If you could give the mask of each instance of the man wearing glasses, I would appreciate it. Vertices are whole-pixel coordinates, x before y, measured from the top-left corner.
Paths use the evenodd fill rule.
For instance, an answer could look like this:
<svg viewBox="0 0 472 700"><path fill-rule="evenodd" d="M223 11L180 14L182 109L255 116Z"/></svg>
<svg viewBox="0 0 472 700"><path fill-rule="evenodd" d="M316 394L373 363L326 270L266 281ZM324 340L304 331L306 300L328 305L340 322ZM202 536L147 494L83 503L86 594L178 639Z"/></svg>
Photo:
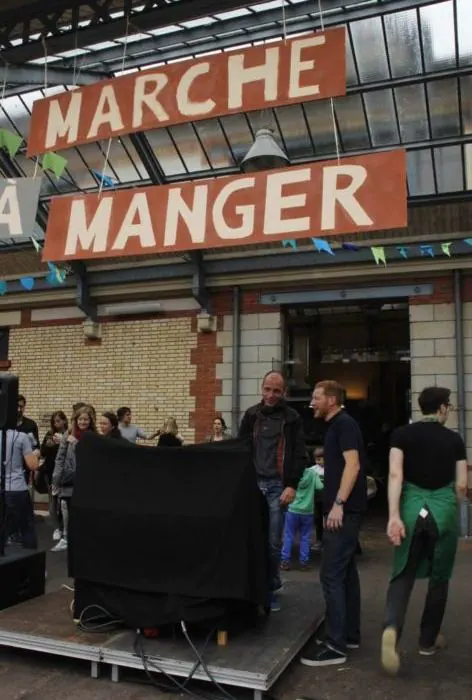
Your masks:
<svg viewBox="0 0 472 700"><path fill-rule="evenodd" d="M419 653L424 656L432 656L445 645L440 631L447 602L449 582L453 570L458 540L458 505L467 493L467 469L466 452L463 440L457 433L444 426L452 409L449 388L430 387L423 390L418 400L422 415L422 420L397 429L393 434L391 441L388 493L389 509L388 536L395 548L393 572L388 591L384 630L382 638L381 659L384 669L391 674L396 674L401 666L397 646L400 638L411 593L416 578L429 578L429 584L420 628Z"/></svg>

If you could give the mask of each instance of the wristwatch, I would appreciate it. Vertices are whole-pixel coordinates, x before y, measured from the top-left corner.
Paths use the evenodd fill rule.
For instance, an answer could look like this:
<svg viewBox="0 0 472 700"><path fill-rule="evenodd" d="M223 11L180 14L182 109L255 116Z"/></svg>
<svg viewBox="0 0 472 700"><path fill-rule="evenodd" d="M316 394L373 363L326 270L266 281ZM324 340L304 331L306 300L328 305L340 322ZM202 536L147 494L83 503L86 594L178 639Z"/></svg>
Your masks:
<svg viewBox="0 0 472 700"><path fill-rule="evenodd" d="M345 502L345 501L339 498L336 498L335 500L335 504L339 506L344 506Z"/></svg>

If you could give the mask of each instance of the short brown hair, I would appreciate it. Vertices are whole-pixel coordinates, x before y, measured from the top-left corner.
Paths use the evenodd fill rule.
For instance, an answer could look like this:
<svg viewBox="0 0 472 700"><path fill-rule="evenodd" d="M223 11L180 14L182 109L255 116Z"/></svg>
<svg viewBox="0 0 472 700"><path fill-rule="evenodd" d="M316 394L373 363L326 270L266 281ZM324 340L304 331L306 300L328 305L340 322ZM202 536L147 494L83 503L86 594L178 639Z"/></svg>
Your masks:
<svg viewBox="0 0 472 700"><path fill-rule="evenodd" d="M323 389L325 396L335 397L337 405L341 406L344 402L345 396L345 391L343 387L337 382L333 380L324 380L319 382L315 385L315 389Z"/></svg>

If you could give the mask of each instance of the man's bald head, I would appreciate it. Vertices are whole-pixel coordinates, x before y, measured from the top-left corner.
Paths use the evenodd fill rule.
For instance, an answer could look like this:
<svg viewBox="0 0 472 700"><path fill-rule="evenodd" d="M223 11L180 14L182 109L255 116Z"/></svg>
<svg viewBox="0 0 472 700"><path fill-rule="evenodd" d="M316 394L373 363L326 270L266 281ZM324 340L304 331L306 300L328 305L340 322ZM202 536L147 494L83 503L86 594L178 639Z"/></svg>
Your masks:
<svg viewBox="0 0 472 700"><path fill-rule="evenodd" d="M270 406L274 406L282 400L283 400L285 396L286 384L284 375L280 372L276 371L270 371L263 377L262 384L262 399L264 404Z"/></svg>

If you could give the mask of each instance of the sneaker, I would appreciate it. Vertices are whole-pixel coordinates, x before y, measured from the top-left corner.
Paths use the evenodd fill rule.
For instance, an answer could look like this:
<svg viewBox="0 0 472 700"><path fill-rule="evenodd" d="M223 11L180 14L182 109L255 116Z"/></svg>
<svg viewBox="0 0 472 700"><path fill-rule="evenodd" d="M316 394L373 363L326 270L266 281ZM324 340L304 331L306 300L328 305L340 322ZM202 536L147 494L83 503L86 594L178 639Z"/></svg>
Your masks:
<svg viewBox="0 0 472 700"><path fill-rule="evenodd" d="M283 571L289 571L290 569L290 565L289 561L281 561L280 565L280 569Z"/></svg>
<svg viewBox="0 0 472 700"><path fill-rule="evenodd" d="M347 659L346 655L335 650L323 643L315 646L313 650L309 650L303 654L300 660L301 664L312 667L320 667L325 666L340 665L345 663Z"/></svg>
<svg viewBox="0 0 472 700"><path fill-rule="evenodd" d="M434 645L431 647L424 647L420 646L419 651L420 656L432 656L436 654L440 651L446 648L446 640L443 634L439 634Z"/></svg>
<svg viewBox="0 0 472 700"><path fill-rule="evenodd" d="M360 642L347 641L346 648L349 650L356 650L360 649Z"/></svg>
<svg viewBox="0 0 472 700"><path fill-rule="evenodd" d="M383 632L381 644L381 663L384 670L391 675L396 675L400 668L400 658L397 649L397 630L393 627L387 627Z"/></svg>
<svg viewBox="0 0 472 700"><path fill-rule="evenodd" d="M270 595L270 599L269 604L271 613L272 612L279 612L281 608L276 595L273 591Z"/></svg>
<svg viewBox="0 0 472 700"><path fill-rule="evenodd" d="M49 551L54 552L59 552L66 551L68 548L68 543L67 539L63 538L61 538L57 544Z"/></svg>
<svg viewBox="0 0 472 700"><path fill-rule="evenodd" d="M59 529L55 529L52 537L53 541L60 541L62 538L62 534L60 530Z"/></svg>
<svg viewBox="0 0 472 700"><path fill-rule="evenodd" d="M314 553L318 554L322 552L322 543L321 541L317 541L316 543L312 545L311 550Z"/></svg>
<svg viewBox="0 0 472 700"><path fill-rule="evenodd" d="M308 572L312 570L310 563L306 562L304 563L300 563L300 571L304 572Z"/></svg>

